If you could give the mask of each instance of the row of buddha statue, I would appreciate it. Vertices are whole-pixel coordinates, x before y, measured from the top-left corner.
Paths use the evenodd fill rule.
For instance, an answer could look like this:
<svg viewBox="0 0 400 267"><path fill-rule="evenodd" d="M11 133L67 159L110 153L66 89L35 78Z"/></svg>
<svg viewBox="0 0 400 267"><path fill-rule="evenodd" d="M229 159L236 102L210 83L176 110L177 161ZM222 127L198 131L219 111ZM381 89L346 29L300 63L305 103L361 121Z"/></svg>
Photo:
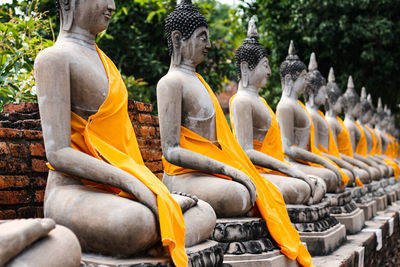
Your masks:
<svg viewBox="0 0 400 267"><path fill-rule="evenodd" d="M308 69L296 54L294 43L290 43L289 54L280 67L282 96L275 113L258 93L266 84L271 73L267 50L259 43L254 19L250 21L247 37L235 53L239 85L237 94L230 100L231 129L214 93L207 83L196 71L196 66L203 62L210 46L208 23L189 0L183 0L166 19L165 28L171 62L168 73L157 84L157 100L163 157L164 175L161 182L144 164L127 109L128 94L116 65L95 44L96 35L107 28L111 16L116 8L113 0L81 1L57 1L61 28L55 45L42 51L35 60L35 74L42 128L49 170L44 207L45 221L9 222L0 224L0 249L7 245L1 229L13 228L11 238L20 237L13 254L1 249L0 265L15 266L24 262L28 266L79 266L80 249L61 250L68 240L68 247L81 247L83 252L120 258L137 256L170 257L175 266L220 266L223 260L218 249L189 258L188 249L203 244L211 237L222 245L226 254L231 243L249 253L246 247L260 247L259 253L277 250L286 258L302 266L313 266L309 250L313 252L313 240L302 236L306 232L335 233L339 243L345 239L345 228L339 221L344 216L352 216L362 224L352 230L359 231L365 221L361 208L389 192L398 190L396 181L387 178L399 175L398 142L392 135L395 124L389 111L383 108L380 100L376 110L364 87L360 98L356 93L351 76L345 94L336 85L332 68L327 82L318 70L315 54L311 55ZM43 254L33 253L31 244L41 238L42 242L34 247L36 252L43 248L48 255L55 255L44 265ZM241 231L248 220L256 220L260 228ZM344 108L344 122L338 116ZM297 99L304 94L305 105ZM325 115L318 109L325 105Z"/></svg>

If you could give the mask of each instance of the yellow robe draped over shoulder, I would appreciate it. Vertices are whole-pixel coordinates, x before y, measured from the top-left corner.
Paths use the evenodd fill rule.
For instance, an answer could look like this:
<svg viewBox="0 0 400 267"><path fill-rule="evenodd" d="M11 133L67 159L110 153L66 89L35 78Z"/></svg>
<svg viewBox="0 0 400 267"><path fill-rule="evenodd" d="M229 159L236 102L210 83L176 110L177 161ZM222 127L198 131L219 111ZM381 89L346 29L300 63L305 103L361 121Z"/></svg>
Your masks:
<svg viewBox="0 0 400 267"><path fill-rule="evenodd" d="M284 154L283 150L281 134L278 122L275 114L263 97L259 97L262 102L268 110L271 119L271 123L267 132L264 138L263 142L253 139L253 146L255 150L263 153L276 159L286 163L290 165L291 164L284 160ZM255 166L260 173L266 173L279 175L283 176L287 176L287 175L278 171L263 167L255 165ZM236 139L236 132L234 123L234 119L232 111L232 104L233 100L236 96L235 94L230 100L229 104L230 110L230 118L232 129L233 135Z"/></svg>
<svg viewBox="0 0 400 267"><path fill-rule="evenodd" d="M340 153L336 142L332 131L327 121L326 120L324 113L322 111L318 110L318 112L323 118L327 123L329 130L329 149L327 150L326 151L325 147L320 144L319 145L319 150L330 155L338 158L341 159ZM357 177L355 177L355 181L357 186L361 187L365 187L364 186L361 180Z"/></svg>
<svg viewBox="0 0 400 267"><path fill-rule="evenodd" d="M302 266L311 266L311 256L300 240L299 234L292 225L287 212L284 200L279 190L270 182L259 174L257 170L232 134L223 112L213 91L201 76L198 73L197 76L209 93L214 106L216 117L216 131L219 147L201 136L186 128L181 125L180 142L180 146L184 148L203 155L233 167L245 173L252 181L257 189L257 194L256 203L259 211L266 223L269 232L280 248L282 253L291 259L296 259ZM168 175L175 175L197 171L195 170L187 169L171 164L163 158L164 170ZM220 176L211 173L208 175Z"/></svg>
<svg viewBox="0 0 400 267"><path fill-rule="evenodd" d="M302 108L303 108L307 115L309 119L310 123L310 137L309 142L310 152L311 152L323 158L327 161L334 165L341 174L342 178L342 185L346 185L350 179L335 163L326 157L322 155L315 143L315 138L314 134L315 134L314 130L314 126L312 118L305 106L299 99L298 102ZM311 162L304 162L307 164L314 167L318 167L325 168L319 164L318 164Z"/></svg>
<svg viewBox="0 0 400 267"><path fill-rule="evenodd" d="M372 143L371 148L369 152L370 157L371 156L374 156L376 152L378 143L378 141L377 137L376 137L374 132L371 128L366 125L364 125L367 130L368 130L372 137Z"/></svg>
<svg viewBox="0 0 400 267"><path fill-rule="evenodd" d="M360 155L364 157L367 157L368 153L367 139L365 134L364 130L357 121L354 121L361 134L361 136L358 141L355 152Z"/></svg>
<svg viewBox="0 0 400 267"><path fill-rule="evenodd" d="M185 249L185 228L184 221L181 209L177 202L173 199L168 189L144 164L137 142L133 127L129 118L127 108L128 94L124 83L118 70L110 59L96 46L97 51L105 68L109 82L109 92L106 99L99 109L97 113L89 117L87 121L80 117L75 113L71 113L71 147L108 163L136 177L156 195L158 208L161 238L163 245L167 247L173 261L176 266L187 266L188 261ZM83 182L89 186L100 188L129 198L129 194L123 192L119 189L83 180Z"/></svg>
<svg viewBox="0 0 400 267"><path fill-rule="evenodd" d="M353 158L354 156L351 141L350 134L347 128L344 124L343 120L339 117L338 116L336 117L341 126L341 131L337 136L337 142L338 148L340 153L348 156Z"/></svg>
<svg viewBox="0 0 400 267"><path fill-rule="evenodd" d="M388 134L387 135L388 143L386 151L383 154L391 158L387 158L383 160L386 164L390 165L394 170L394 175L396 179L398 179L400 175L400 166L393 160L396 156L395 147L395 139L392 135Z"/></svg>

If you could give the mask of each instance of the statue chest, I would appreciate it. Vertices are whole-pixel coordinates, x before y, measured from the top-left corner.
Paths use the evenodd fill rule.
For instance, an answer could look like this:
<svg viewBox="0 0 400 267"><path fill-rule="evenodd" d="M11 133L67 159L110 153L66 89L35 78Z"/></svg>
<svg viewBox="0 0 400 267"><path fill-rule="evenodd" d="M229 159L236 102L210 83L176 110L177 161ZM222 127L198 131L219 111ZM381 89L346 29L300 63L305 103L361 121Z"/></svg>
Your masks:
<svg viewBox="0 0 400 267"><path fill-rule="evenodd" d="M272 119L271 115L269 111L265 106L264 104L259 105L258 106L256 102L253 108L253 112L252 116L253 122L253 138L261 142L263 142L264 139L271 125Z"/></svg>

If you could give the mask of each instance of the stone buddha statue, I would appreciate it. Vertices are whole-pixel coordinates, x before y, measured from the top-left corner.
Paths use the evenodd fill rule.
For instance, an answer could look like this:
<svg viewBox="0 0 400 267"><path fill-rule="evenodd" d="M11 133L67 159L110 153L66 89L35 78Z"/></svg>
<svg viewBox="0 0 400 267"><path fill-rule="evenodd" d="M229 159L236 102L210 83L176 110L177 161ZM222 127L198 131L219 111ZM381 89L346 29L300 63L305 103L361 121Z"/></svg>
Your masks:
<svg viewBox="0 0 400 267"><path fill-rule="evenodd" d="M56 225L54 221L50 219L26 219L22 220L15 220L0 222L0 266L11 267L25 266L27 267L56 266L75 267L80 266L81 256L81 248L75 235L68 229L60 225Z"/></svg>
<svg viewBox="0 0 400 267"><path fill-rule="evenodd" d="M326 101L326 79L319 73L315 53L312 52L308 69L307 80L308 82L304 94L306 102L306 107L312 119L314 127L314 144L321 152L321 154L331 160L340 167L343 172L351 179L347 184L347 186L353 186L355 182L355 178L358 175L352 170L354 166L341 159L339 151L337 148L336 142L325 116L319 109Z"/></svg>
<svg viewBox="0 0 400 267"><path fill-rule="evenodd" d="M327 187L327 192L335 193L343 191L342 176L337 167L320 155L316 154L311 151L313 145L310 140L313 134L311 130L312 124L312 120L303 104L298 101L298 97L304 92L306 85L306 80L307 72L305 64L301 61L297 55L292 40L289 49L289 54L286 59L281 65L280 72L282 87L282 96L277 107L277 117L281 131L284 154L288 156L288 161L296 168L309 175L314 175L323 179Z"/></svg>
<svg viewBox="0 0 400 267"><path fill-rule="evenodd" d="M360 100L361 107L360 109L360 113L357 120L358 123L361 127L365 135L367 142L367 158L375 162L383 175L383 177L388 177L393 176L393 169L387 165L383 163L380 159L374 156L374 150L372 149L373 145L376 146L377 140L375 135L372 130L366 125L371 119L373 114L371 105L367 98L366 89L365 87L362 87L361 95Z"/></svg>
<svg viewBox="0 0 400 267"><path fill-rule="evenodd" d="M210 205L194 197L170 193L163 183L144 165L127 110L127 91L118 70L113 63L95 44L96 35L106 29L115 7L114 0L88 1L58 1L60 21L60 33L54 46L42 51L35 60L35 73L42 128L47 157L50 168L45 195L44 210L45 217L52 218L55 222L71 229L77 236L84 252L106 255L127 257L145 253L149 249L162 244L167 247L176 266L186 266L188 262L185 249L206 240L214 228L216 217Z"/></svg>
<svg viewBox="0 0 400 267"><path fill-rule="evenodd" d="M371 168L369 168L372 179L377 180L381 179L384 176L379 167L374 161L367 158L367 142L365 134L363 130L359 124L356 120L360 114L361 104L359 96L354 89L354 85L353 80L351 76L349 76L347 88L346 92L343 95L343 104L345 116L344 124L347 128L349 132L350 136L351 143L354 155L354 158L367 164Z"/></svg>
<svg viewBox="0 0 400 267"><path fill-rule="evenodd" d="M271 73L267 56L267 51L259 44L255 24L252 19L249 24L249 30L247 38L240 47L236 50L236 61L239 84L238 93L230 99L230 106L231 124L236 138L243 149L262 175L278 187L284 198L286 204L307 204L319 203L326 191L326 185L320 178L314 177L310 177L301 171L293 167L285 161L279 127L274 113L265 100L259 96L259 89L265 85L269 76Z"/></svg>
<svg viewBox="0 0 400 267"><path fill-rule="evenodd" d="M352 146L349 132L347 128L344 124L342 120L338 115L342 112L342 100L343 98L341 89L337 85L335 81L335 77L333 68L329 70L328 83L326 88L327 96L325 104L326 113L325 114L326 119L329 125L337 145L341 158L354 166L354 170L359 178L364 185L370 183L371 179L370 167L365 163L354 158Z"/></svg>
<svg viewBox="0 0 400 267"><path fill-rule="evenodd" d="M282 195L273 184L260 175L235 138L232 133L217 99L212 90L206 82L196 71L197 65L203 62L208 50L211 46L207 21L197 10L189 0L183 0L167 18L165 26L171 60L170 68L167 74L161 78L157 86L157 97L164 169L163 181L171 191L179 191L194 195L210 204L216 212L217 217L234 224L238 217L260 214L265 221L269 232L280 248L283 253L291 259L296 259L304 265L311 265L311 258L307 251L301 243L299 235L292 225L288 216Z"/></svg>

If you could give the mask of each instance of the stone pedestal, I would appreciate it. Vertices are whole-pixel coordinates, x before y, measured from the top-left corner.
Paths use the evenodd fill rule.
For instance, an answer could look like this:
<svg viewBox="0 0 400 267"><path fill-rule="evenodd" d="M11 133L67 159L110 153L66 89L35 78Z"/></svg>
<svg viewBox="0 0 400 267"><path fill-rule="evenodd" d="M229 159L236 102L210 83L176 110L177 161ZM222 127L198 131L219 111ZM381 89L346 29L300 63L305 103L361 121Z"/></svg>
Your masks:
<svg viewBox="0 0 400 267"><path fill-rule="evenodd" d="M218 242L224 254L224 263L233 266L248 266L257 267L268 266L285 267L298 266L296 261L289 260L286 256L280 253L278 247L270 236L264 220L260 218L242 217L244 218L235 218L217 219L217 222L213 232L209 238Z"/></svg>
<svg viewBox="0 0 400 267"><path fill-rule="evenodd" d="M364 212L364 216L365 220L369 220L376 216L377 210L377 204L375 200L372 200L371 202L364 204L362 204L356 203L357 207L359 207Z"/></svg>
<svg viewBox="0 0 400 267"><path fill-rule="evenodd" d="M123 266L136 267L173 267L174 265L170 257L147 257L121 258L109 257L90 254L83 254L82 256L81 267L119 267ZM206 266L215 267L222 266L223 258L223 251L217 242L209 240L202 243L186 249L189 260L188 266L193 267L201 267Z"/></svg>
<svg viewBox="0 0 400 267"><path fill-rule="evenodd" d="M370 194L368 194L368 190L366 188L358 187L348 187L345 191L350 191L352 196L353 201L355 202L357 207L363 210L365 220L368 220L375 216L377 211L377 207L376 202L375 202Z"/></svg>
<svg viewBox="0 0 400 267"><path fill-rule="evenodd" d="M364 212L358 207L352 199L351 191L344 191L346 192L335 194L326 194L326 199L329 204L329 208L331 216L334 216L341 224L345 225L347 234L354 234L360 231L364 225L365 220L364 216Z"/></svg>
<svg viewBox="0 0 400 267"><path fill-rule="evenodd" d="M375 202L376 200L377 206L377 211L383 211L387 208L388 204L387 197L388 196L384 195L379 197L374 197Z"/></svg>
<svg viewBox="0 0 400 267"><path fill-rule="evenodd" d="M325 201L317 204L308 206L302 205L287 205L288 214L293 224L300 234L301 241L306 243L308 250L312 256L321 255L327 255L341 245L346 239L346 230L344 226L337 221L334 217L330 216L329 204Z"/></svg>
<svg viewBox="0 0 400 267"><path fill-rule="evenodd" d="M382 182L374 181L369 184L366 185L367 191L368 189L368 194L376 201L377 207L377 211L381 211L386 209L387 207L387 197L385 192L383 188L382 187Z"/></svg>

